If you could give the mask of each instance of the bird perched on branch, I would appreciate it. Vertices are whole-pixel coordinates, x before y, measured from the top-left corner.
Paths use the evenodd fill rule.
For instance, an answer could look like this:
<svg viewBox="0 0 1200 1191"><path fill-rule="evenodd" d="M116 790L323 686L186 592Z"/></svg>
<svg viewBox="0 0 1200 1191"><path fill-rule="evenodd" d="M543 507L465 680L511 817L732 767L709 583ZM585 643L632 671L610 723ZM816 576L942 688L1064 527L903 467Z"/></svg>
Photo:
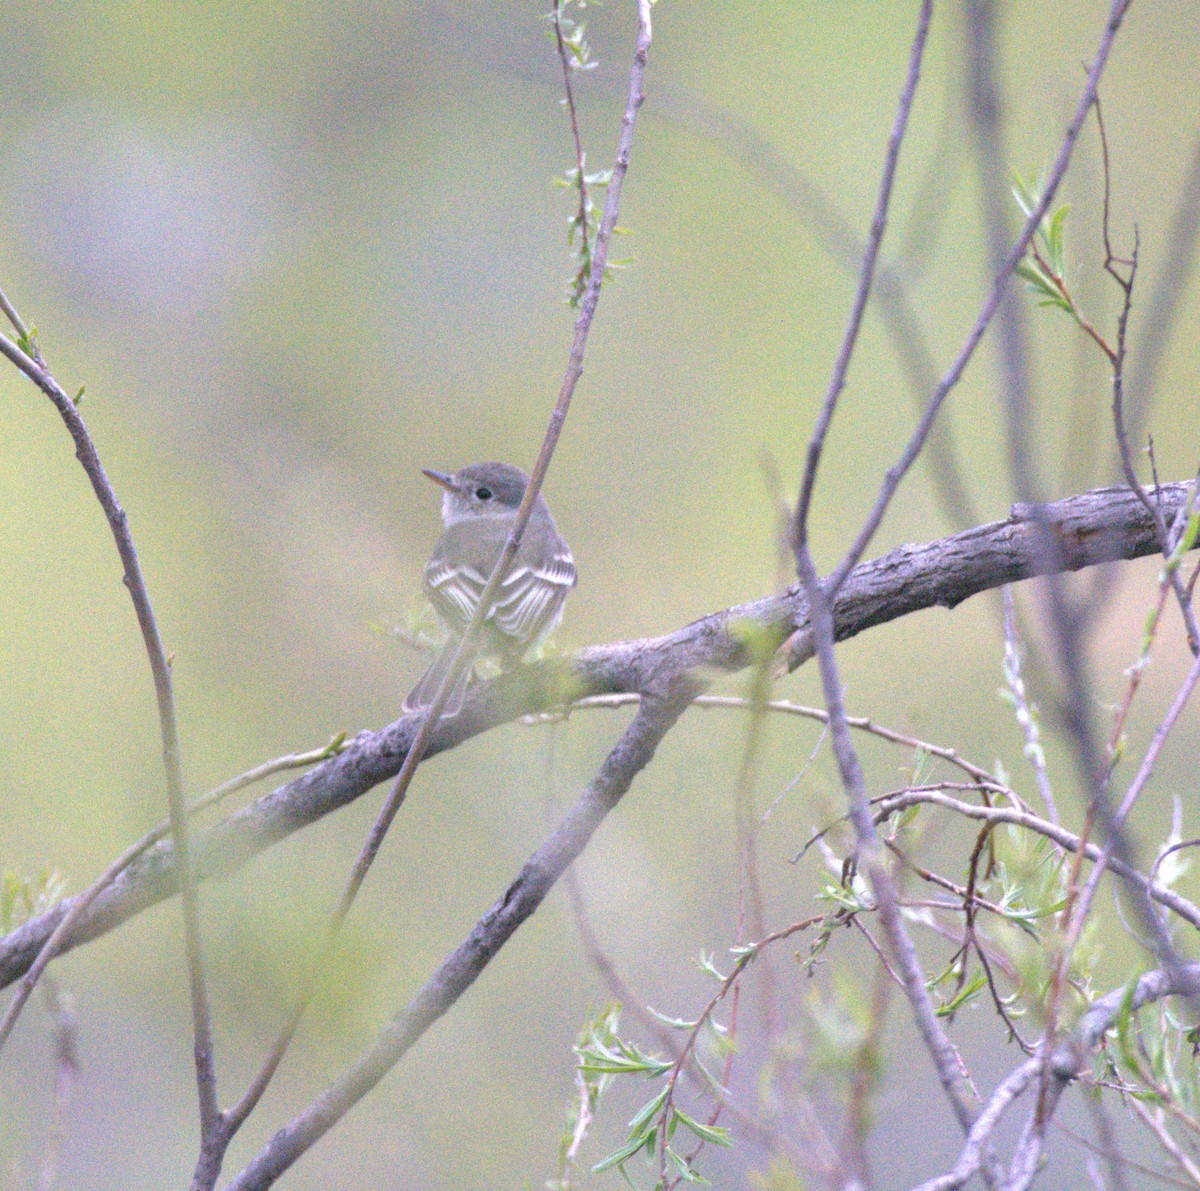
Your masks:
<svg viewBox="0 0 1200 1191"><path fill-rule="evenodd" d="M529 477L516 467L498 461L470 465L450 474L423 468L424 474L444 489L442 504L443 531L424 570L424 590L451 636L403 703L406 713L431 705L504 546L529 483ZM558 531L545 500L539 492L514 559L489 608L478 639L477 657L495 657L507 670L544 641L561 620L566 597L578 578L571 551ZM474 665L465 666L442 712L452 716L461 710Z"/></svg>

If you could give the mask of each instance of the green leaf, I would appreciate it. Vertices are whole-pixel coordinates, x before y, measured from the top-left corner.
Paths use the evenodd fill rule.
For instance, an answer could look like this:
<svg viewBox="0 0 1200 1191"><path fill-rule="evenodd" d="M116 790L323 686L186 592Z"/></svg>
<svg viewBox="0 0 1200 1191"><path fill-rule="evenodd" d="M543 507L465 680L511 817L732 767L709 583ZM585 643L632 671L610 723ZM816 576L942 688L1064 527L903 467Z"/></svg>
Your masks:
<svg viewBox="0 0 1200 1191"><path fill-rule="evenodd" d="M648 1153L652 1153L657 1139L657 1130L652 1130L642 1137L632 1139L624 1145L607 1156L591 1168L591 1173L600 1173L604 1171L623 1164L640 1151L646 1149Z"/></svg>
<svg viewBox="0 0 1200 1191"><path fill-rule="evenodd" d="M628 1126L631 1132L631 1138L636 1135L642 1133L649 1121L659 1113L671 1089L669 1086L664 1086L657 1096L650 1101L629 1121Z"/></svg>
<svg viewBox="0 0 1200 1191"><path fill-rule="evenodd" d="M692 1168L685 1158L680 1155L668 1146L665 1153L681 1178L688 1182L709 1185L709 1181Z"/></svg>
<svg viewBox="0 0 1200 1191"><path fill-rule="evenodd" d="M646 1054L634 1045L616 1039L611 1046L598 1039L593 1039L583 1046L575 1048L580 1061L579 1069L586 1074L611 1074L644 1073L650 1076L665 1074L674 1065Z"/></svg>
<svg viewBox="0 0 1200 1191"><path fill-rule="evenodd" d="M1058 208L1045 224L1045 240L1050 266L1060 278L1064 271L1064 232L1065 222L1070 209L1069 203Z"/></svg>
<svg viewBox="0 0 1200 1191"><path fill-rule="evenodd" d="M976 997L986 984L986 975L980 970L973 979L966 983L961 991L949 1002L939 1007L936 1014L940 1017L951 1017L965 1004Z"/></svg>
<svg viewBox="0 0 1200 1191"><path fill-rule="evenodd" d="M676 1017L671 1017L655 1009L651 1006L647 1006L651 1014L658 1020L664 1024L674 1029L685 1030L689 1030L694 1029L697 1024L697 1020L689 1020Z"/></svg>
<svg viewBox="0 0 1200 1191"><path fill-rule="evenodd" d="M700 1140L730 1148L729 1132L727 1128L702 1124L691 1117L682 1110L676 1107L673 1112L680 1122Z"/></svg>

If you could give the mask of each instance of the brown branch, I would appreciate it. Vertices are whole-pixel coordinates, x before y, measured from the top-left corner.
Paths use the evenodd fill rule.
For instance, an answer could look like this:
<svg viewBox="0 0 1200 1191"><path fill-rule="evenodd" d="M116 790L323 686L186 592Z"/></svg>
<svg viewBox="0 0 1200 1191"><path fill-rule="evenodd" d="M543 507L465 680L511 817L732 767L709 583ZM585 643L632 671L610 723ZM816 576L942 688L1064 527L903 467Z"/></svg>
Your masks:
<svg viewBox="0 0 1200 1191"><path fill-rule="evenodd" d="M542 661L473 687L461 714L437 726L428 752L438 753L521 716L561 706L565 691L576 697L650 690L686 673L734 672L752 664L742 622L754 622L782 637L808 621L805 600L795 589L720 611L662 637L592 647L573 657ZM1034 526L1019 507L1011 517L921 546L902 546L879 559L860 565L844 585L835 606L835 631L839 640L923 609L955 606L975 594L1041 574L1046 561L1035 545ZM343 752L231 815L195 841L197 877L203 880L235 871L254 856L395 776L422 718L411 714L376 732L363 732L349 742ZM1140 503L1126 488L1101 489L1045 506L1043 514L1061 542L1061 564L1073 570L1159 552L1153 524ZM174 847L163 841L140 858L96 901L63 945L64 951L95 938L178 891ZM69 897L0 940L0 988L20 978L76 900ZM1191 483L1164 484L1158 493L1169 516L1187 500ZM797 665L811 656L811 647L793 652L789 663Z"/></svg>
<svg viewBox="0 0 1200 1191"><path fill-rule="evenodd" d="M1104 849L1095 843L1083 840L1080 836L1024 810L1006 807L992 807L960 801L936 790L907 789L877 801L875 811L880 820L909 806L924 804L939 806L967 819L984 821L993 825L1008 824L1042 835L1070 853L1081 854L1091 862L1099 862L1104 856ZM1170 888L1151 881L1141 872L1114 858L1108 858L1107 866L1147 896L1172 911L1195 928L1200 929L1200 908Z"/></svg>
<svg viewBox="0 0 1200 1191"><path fill-rule="evenodd" d="M821 582L808 542L808 519L817 473L826 440L847 375L873 281L874 269L884 231L899 155L914 100L932 14L932 3L923 2L910 52L908 72L889 139L872 224L853 305L823 404L809 442L794 522L793 539L799 574L809 604L812 640L818 657L831 737L858 842L857 854L874 893L883 929L903 977L903 986L943 1087L964 1130L974 1117L959 1087L961 1071L945 1032L938 1021L915 954L899 913L896 890L886 866L881 845L871 817L862 769L851 739L834 649L836 619L833 603L840 579Z"/></svg>
<svg viewBox="0 0 1200 1191"><path fill-rule="evenodd" d="M854 542L828 581L835 593L858 563L878 528L901 482L924 447L944 401L960 379L1009 287L1011 277L1044 217L1065 174L1077 140L1088 113L1130 0L1114 0L1083 92L1048 175L1040 203L1035 206L997 273L993 287L958 355L931 397L918 426L899 459L886 473L870 513L864 522Z"/></svg>

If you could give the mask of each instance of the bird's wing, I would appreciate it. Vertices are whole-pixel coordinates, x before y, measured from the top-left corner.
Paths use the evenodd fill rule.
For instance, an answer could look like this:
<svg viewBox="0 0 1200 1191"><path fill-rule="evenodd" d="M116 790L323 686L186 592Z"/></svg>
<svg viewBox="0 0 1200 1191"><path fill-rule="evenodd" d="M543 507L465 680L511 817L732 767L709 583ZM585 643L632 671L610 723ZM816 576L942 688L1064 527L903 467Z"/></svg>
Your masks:
<svg viewBox="0 0 1200 1191"><path fill-rule="evenodd" d="M427 593L437 610L450 625L465 626L473 614L487 581L488 576L469 566L455 566L436 556L427 565L425 571L425 585Z"/></svg>
<svg viewBox="0 0 1200 1191"><path fill-rule="evenodd" d="M539 643L558 624L566 596L576 582L577 576L575 565L569 550L563 550L544 564L536 566L518 565L504 578L490 615L502 633L528 647Z"/></svg>

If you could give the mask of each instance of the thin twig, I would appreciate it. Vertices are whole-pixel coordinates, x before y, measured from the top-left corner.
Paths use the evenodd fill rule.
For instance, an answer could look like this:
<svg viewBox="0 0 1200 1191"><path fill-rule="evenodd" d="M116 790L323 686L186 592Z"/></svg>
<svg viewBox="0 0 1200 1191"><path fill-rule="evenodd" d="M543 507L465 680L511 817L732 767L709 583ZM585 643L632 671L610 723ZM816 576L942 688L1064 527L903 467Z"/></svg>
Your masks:
<svg viewBox="0 0 1200 1191"><path fill-rule="evenodd" d="M858 842L857 859L872 888L883 927L920 1032L950 1103L964 1131L968 1131L975 1115L959 1086L964 1071L937 1016L914 948L899 913L896 891L884 860L881 843L872 821L862 769L850 736L834 648L835 634L832 601L839 583L820 579L808 543L808 516L817 473L826 438L845 382L872 281L874 265L884 231L897 162L913 103L932 12L930 0L922 4L910 54L908 73L889 140L871 231L855 298L827 392L810 439L794 522L793 540L800 578L810 605L810 620L829 719L832 744L850 807L850 816Z"/></svg>
<svg viewBox="0 0 1200 1191"><path fill-rule="evenodd" d="M1105 852L1099 844L1083 841L1080 836L1024 810L1008 807L989 807L962 801L936 791L905 790L876 803L876 813L883 818L913 805L924 804L936 805L966 818L997 824L1008 824L1030 830L1042 835L1072 854L1080 852L1090 861L1097 862ZM1108 866L1125 880L1133 882L1142 892L1169 909L1196 928L1200 930L1200 907L1168 887L1151 882L1145 875L1115 857L1109 857Z"/></svg>
<svg viewBox="0 0 1200 1191"><path fill-rule="evenodd" d="M1200 1187L1200 1168L1183 1150L1170 1133L1162 1119L1162 1107L1152 1110L1135 1096L1126 1096L1125 1103L1155 1136L1161 1146L1184 1174L1188 1176L1192 1186Z"/></svg>
<svg viewBox="0 0 1200 1191"><path fill-rule="evenodd" d="M575 68L562 31L562 9L564 0L553 0L551 17L563 78L564 102L567 106L575 153L576 188L578 195L577 213L574 220L581 238L578 258L585 268L590 259L589 218L592 209L586 172L586 158L582 142L571 77ZM577 301L584 296L589 279L581 270L572 282L572 299Z"/></svg>
<svg viewBox="0 0 1200 1191"><path fill-rule="evenodd" d="M847 723L850 727L878 737L886 741L937 757L962 770L978 782L1006 790L992 774L963 757L953 748L937 745L881 725L869 717L847 716ZM576 711L597 708L615 709L636 704L641 697L636 693L588 696L575 700L565 708L531 717L530 722L552 722ZM828 726L829 715L826 710L785 700L767 700L761 704L764 711L806 718ZM693 706L704 709L723 709L752 710L755 705L753 700L738 696L703 694L694 699Z"/></svg>
<svg viewBox="0 0 1200 1191"><path fill-rule="evenodd" d="M107 520L114 539L147 654L155 691L168 807L177 862L192 1015L194 1054L202 1144L210 1136L218 1120L211 1014L208 999L197 890L192 866L185 804L181 749L170 666L125 512L118 499L87 428L74 402L55 380L38 347L7 297L0 291L0 305L31 353L0 334L0 351L51 400L73 440L76 456L86 473Z"/></svg>
<svg viewBox="0 0 1200 1191"><path fill-rule="evenodd" d="M917 427L897 462L886 473L875 502L858 535L827 582L831 596L837 592L861 558L879 526L900 483L922 450L944 401L960 379L1008 289L1013 272L1023 257L1065 174L1080 132L1090 110L1102 74L1107 63L1118 31L1131 0L1114 0L1081 97L1047 177L1041 200L1036 204L999 270L992 289L958 355L933 394Z"/></svg>
<svg viewBox="0 0 1200 1191"><path fill-rule="evenodd" d="M1197 657L1166 714L1158 726L1135 776L1111 819L1118 830L1123 827L1132 809L1153 773L1159 754L1200 679L1200 657ZM1071 945L1078 939L1099 883L1115 852L1115 839L1111 832L1101 857L1092 871L1080 897L1072 928L1068 935L1067 946Z"/></svg>
<svg viewBox="0 0 1200 1191"><path fill-rule="evenodd" d="M953 1170L947 1174L921 1184L915 1191L956 1191L967 1183L980 1168L985 1150L996 1127L1011 1104L1023 1093L1040 1069L1040 1059L1034 1058L1025 1061L1000 1083L973 1124Z"/></svg>

